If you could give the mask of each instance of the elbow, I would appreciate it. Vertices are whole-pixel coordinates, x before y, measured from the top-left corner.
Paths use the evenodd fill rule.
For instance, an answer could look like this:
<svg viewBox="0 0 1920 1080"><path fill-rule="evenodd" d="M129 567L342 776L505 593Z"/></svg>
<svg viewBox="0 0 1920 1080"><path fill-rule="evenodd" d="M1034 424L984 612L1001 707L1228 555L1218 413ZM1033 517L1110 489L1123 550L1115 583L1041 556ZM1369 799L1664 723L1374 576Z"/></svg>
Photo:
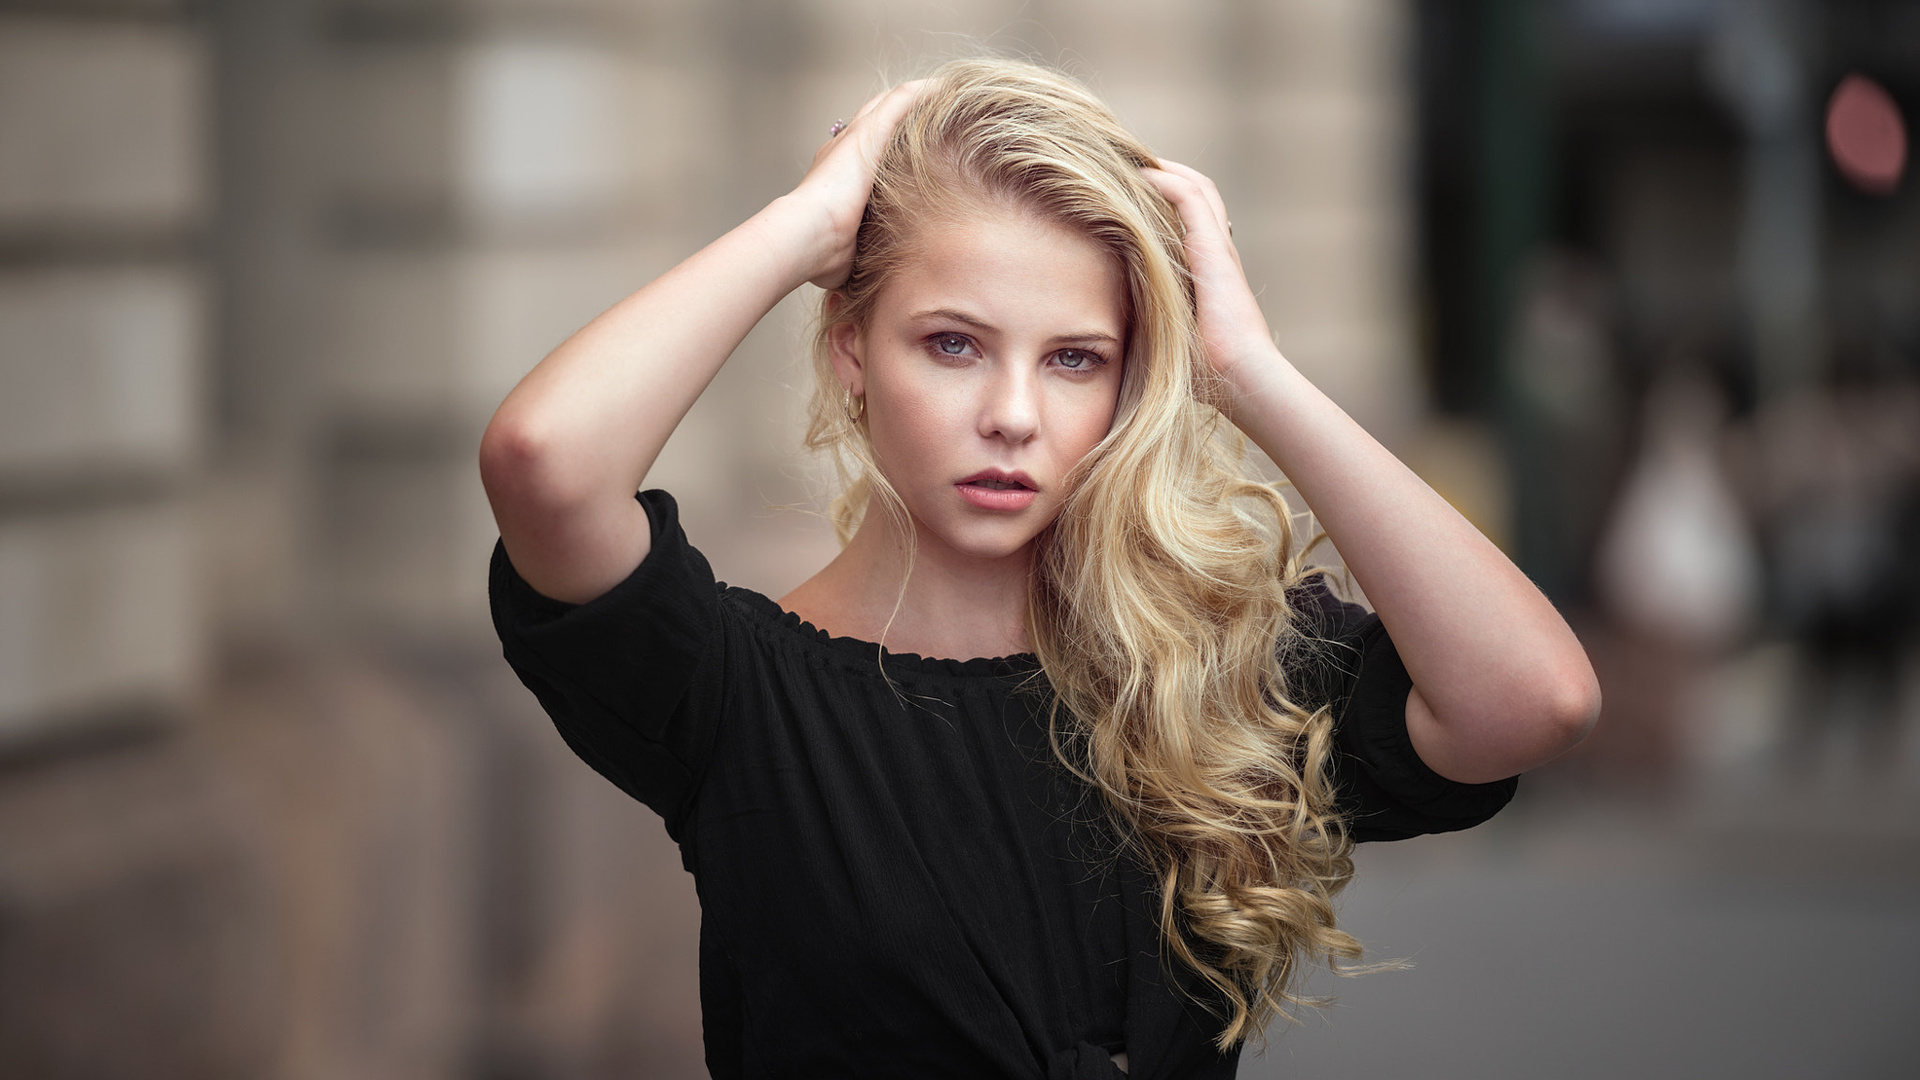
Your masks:
<svg viewBox="0 0 1920 1080"><path fill-rule="evenodd" d="M480 441L478 462L481 480L489 499L497 505L538 487L535 481L547 456L545 442L532 427L509 416L503 408L489 423Z"/></svg>
<svg viewBox="0 0 1920 1080"><path fill-rule="evenodd" d="M1583 653L1578 660L1543 676L1538 669L1468 703L1462 708L1437 710L1416 685L1408 703L1408 726L1417 754L1440 775L1460 783L1477 784L1501 780L1533 769L1566 753L1586 737L1598 719L1601 706L1600 686Z"/></svg>
<svg viewBox="0 0 1920 1080"><path fill-rule="evenodd" d="M497 509L503 506L564 505L569 497L566 478L578 472L565 467L561 450L545 425L504 408L493 417L482 437L479 449L479 467L481 480L489 499Z"/></svg>
<svg viewBox="0 0 1920 1080"><path fill-rule="evenodd" d="M528 424L516 421L503 409L494 415L483 434L479 446L479 467L482 482L490 496L520 486L527 476L536 471L544 450L543 441Z"/></svg>
<svg viewBox="0 0 1920 1080"><path fill-rule="evenodd" d="M1583 655L1578 663L1554 679L1551 689L1541 709L1541 726L1552 749L1550 756L1556 756L1569 750L1586 738L1598 721L1602 706L1601 688L1595 674Z"/></svg>

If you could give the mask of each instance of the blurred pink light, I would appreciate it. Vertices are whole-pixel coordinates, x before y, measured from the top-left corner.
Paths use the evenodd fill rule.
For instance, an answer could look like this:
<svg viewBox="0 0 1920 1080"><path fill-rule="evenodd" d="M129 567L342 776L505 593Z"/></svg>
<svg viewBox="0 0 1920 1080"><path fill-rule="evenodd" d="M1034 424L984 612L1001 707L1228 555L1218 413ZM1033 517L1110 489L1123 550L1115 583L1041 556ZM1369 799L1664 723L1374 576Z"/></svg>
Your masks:
<svg viewBox="0 0 1920 1080"><path fill-rule="evenodd" d="M1907 155L1907 138L1901 111L1888 93L1875 81L1857 74L1848 74L1838 85L1829 100L1826 119L1827 146L1837 168L1856 187L1870 194L1887 195L1896 188L1903 173Z"/></svg>

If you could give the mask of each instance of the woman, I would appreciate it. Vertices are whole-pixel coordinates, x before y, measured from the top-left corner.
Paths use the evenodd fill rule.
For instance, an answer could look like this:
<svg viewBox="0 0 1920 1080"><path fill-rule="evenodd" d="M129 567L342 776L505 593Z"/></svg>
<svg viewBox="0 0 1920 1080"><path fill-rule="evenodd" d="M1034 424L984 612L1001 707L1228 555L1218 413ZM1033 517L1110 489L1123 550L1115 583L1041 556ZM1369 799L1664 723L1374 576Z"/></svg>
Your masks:
<svg viewBox="0 0 1920 1080"><path fill-rule="evenodd" d="M876 97L828 140L795 190L583 328L536 367L504 402L482 442L482 470L502 533L491 586L505 653L583 759L664 816L702 895L702 999L713 1075L1232 1076L1241 1044L1291 1001L1303 963L1356 958L1330 903L1351 874L1350 843L1477 824L1511 798L1513 776L1577 742L1599 709L1591 666L1558 613L1496 549L1308 382L1277 351L1240 268L1218 192L1193 169L1156 159L1077 83L1029 64L964 60ZM673 428L751 326L805 281L823 287L810 444L843 452L851 483L835 507L843 553L780 602L721 585L678 527L670 496L636 491ZM1371 617L1301 571L1281 498L1242 476L1222 415L1282 466L1378 609Z"/></svg>

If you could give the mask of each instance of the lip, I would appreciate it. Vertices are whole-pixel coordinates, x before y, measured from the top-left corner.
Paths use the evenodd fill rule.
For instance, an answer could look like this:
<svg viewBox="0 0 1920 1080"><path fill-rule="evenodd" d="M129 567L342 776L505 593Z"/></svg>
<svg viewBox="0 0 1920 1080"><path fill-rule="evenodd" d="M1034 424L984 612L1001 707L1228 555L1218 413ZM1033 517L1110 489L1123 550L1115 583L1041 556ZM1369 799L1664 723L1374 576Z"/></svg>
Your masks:
<svg viewBox="0 0 1920 1080"><path fill-rule="evenodd" d="M987 469L968 476L955 485L962 497L975 506L987 510L1010 512L1022 510L1031 505L1038 495L1037 484L1023 472L997 469ZM980 486L978 481L989 480L1021 484L1015 488L995 488Z"/></svg>
<svg viewBox="0 0 1920 1080"><path fill-rule="evenodd" d="M989 468L968 476L956 483L964 485L984 480L991 480L1019 484L1026 488L1037 492L1038 486L1030 476L1021 471Z"/></svg>

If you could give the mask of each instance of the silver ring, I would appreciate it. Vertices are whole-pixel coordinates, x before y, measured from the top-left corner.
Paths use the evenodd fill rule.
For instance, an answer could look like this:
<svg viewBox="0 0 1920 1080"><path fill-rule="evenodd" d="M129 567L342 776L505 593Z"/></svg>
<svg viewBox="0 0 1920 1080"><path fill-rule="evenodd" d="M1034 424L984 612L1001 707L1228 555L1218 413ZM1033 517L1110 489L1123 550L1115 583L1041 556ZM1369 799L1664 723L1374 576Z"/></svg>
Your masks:
<svg viewBox="0 0 1920 1080"><path fill-rule="evenodd" d="M847 127L847 121L843 119L838 119L829 127L829 139L836 137Z"/></svg>

